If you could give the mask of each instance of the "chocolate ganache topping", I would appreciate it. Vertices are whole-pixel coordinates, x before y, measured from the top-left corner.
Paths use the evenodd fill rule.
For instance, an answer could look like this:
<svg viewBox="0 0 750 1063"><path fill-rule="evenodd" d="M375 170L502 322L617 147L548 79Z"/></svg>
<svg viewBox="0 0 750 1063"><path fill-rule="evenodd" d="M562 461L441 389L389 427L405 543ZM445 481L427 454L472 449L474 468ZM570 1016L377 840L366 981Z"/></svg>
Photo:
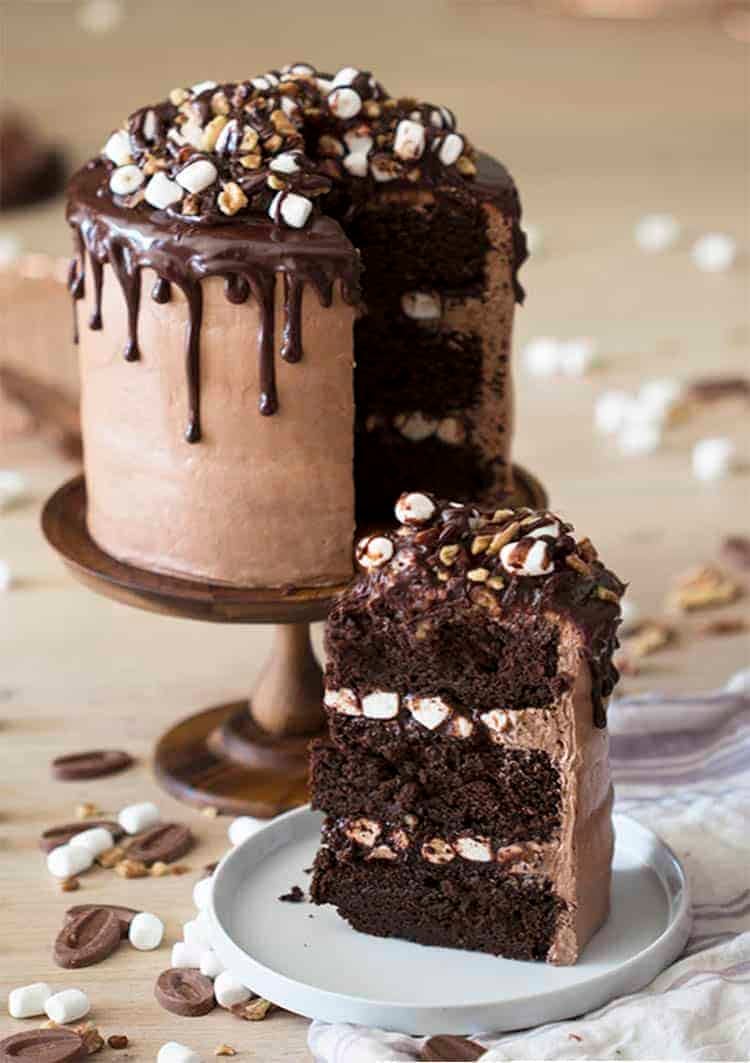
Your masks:
<svg viewBox="0 0 750 1063"><path fill-rule="evenodd" d="M429 613L449 619L453 611L476 607L501 622L510 624L518 613L548 609L571 620L581 635L591 672L595 726L606 727L605 703L619 678L611 657L618 645L616 633L620 620L620 600L627 587L601 563L590 539L576 541L572 526L553 513L526 509L481 510L473 506L439 500L425 492L403 493L395 508L400 527L395 531L376 532L360 540L355 553L362 573L347 594L360 596L374 603L387 597L390 604L397 601L402 617L418 619Z"/></svg>
<svg viewBox="0 0 750 1063"><path fill-rule="evenodd" d="M330 305L337 281L346 302L358 303L359 256L342 229L380 187L430 188L437 194L478 197L494 201L511 220L515 272L526 256L517 191L506 169L477 155L446 107L390 96L369 72L346 67L333 76L319 73L309 64L298 63L243 81L220 84L211 81L173 90L166 101L138 109L108 139L101 153L74 176L69 189L68 220L76 232L76 255L71 266L69 287L75 301L84 297L88 268L94 293L89 328L102 329L101 293L104 264L110 265L127 302L129 330L123 358L137 362L141 272L146 267L158 274L150 296L157 303L169 302L174 285L184 294L189 314L186 347L188 407L186 438L191 444L200 440L200 334L203 309L202 280L217 276L224 278L226 299L239 305L251 298L260 306L260 413L272 416L279 407L274 364L274 303L277 272L284 277L284 318L281 357L290 363L302 359L301 311L304 286L311 285L324 306ZM524 294L513 276L518 300Z"/></svg>

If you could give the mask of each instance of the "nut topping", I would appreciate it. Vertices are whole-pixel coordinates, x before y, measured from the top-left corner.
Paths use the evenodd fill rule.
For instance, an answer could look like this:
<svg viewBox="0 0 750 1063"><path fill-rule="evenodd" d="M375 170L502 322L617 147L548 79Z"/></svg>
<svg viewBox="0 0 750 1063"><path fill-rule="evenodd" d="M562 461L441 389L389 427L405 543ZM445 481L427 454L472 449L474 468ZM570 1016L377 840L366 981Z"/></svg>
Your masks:
<svg viewBox="0 0 750 1063"><path fill-rule="evenodd" d="M421 848L421 854L426 861L433 864L440 865L448 863L454 859L456 855L455 849L445 840L438 838L433 838L423 844Z"/></svg>
<svg viewBox="0 0 750 1063"><path fill-rule="evenodd" d="M376 843L382 832L382 827L377 821L363 817L350 821L344 830L345 835L358 844L371 849Z"/></svg>

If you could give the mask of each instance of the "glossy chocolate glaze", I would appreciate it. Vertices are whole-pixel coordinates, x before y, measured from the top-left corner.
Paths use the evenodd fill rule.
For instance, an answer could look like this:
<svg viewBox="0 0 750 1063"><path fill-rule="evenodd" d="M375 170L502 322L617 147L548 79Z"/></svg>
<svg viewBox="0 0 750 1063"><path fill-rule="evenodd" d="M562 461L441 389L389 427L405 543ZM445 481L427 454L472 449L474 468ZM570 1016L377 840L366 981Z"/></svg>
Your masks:
<svg viewBox="0 0 750 1063"><path fill-rule="evenodd" d="M335 283L340 282L343 297L352 304L358 300L358 255L335 220L318 216L305 230L284 229L261 217L217 225L192 225L168 217L161 211L137 212L114 204L106 191L108 173L104 164L94 160L76 174L69 188L68 220L76 232L76 255L68 283L74 300L83 298L88 269L94 286L95 304L89 326L101 329L101 291L103 266L110 265L120 285L128 310L129 336L123 355L127 361L138 360L138 313L141 296L141 269L152 268L159 277L150 296L160 304L169 300L173 284L183 292L190 312L185 351L188 404L186 440L194 444L201 439L200 402L200 335L203 309L202 280L216 275L225 278L225 297L238 305L252 297L262 310L259 341L260 413L272 416L279 407L274 364L274 287L277 272L285 276L285 316L282 355L288 362L298 362L303 356L301 325L302 292L307 284L316 291L323 307L330 305Z"/></svg>

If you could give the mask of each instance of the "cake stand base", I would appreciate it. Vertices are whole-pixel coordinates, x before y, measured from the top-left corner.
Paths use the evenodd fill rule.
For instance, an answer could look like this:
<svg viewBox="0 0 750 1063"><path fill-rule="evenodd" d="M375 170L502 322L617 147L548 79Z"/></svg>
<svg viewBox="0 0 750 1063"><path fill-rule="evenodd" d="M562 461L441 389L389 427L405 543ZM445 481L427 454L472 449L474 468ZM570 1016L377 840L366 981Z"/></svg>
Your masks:
<svg viewBox="0 0 750 1063"><path fill-rule="evenodd" d="M275 624L274 645L249 699L215 706L189 716L165 732L156 744L155 771L161 786L179 798L197 806L212 807L223 813L270 817L307 802L307 758L309 741L326 732L322 703L322 674L310 644L309 623L324 619L342 586L303 588L240 588L198 581L139 568L119 561L100 548L89 534L86 521L86 486L82 475L63 485L48 501L42 513L42 531L75 578L93 591L122 603L159 614L220 623ZM515 488L509 504L542 508L548 503L544 488L531 474L516 465L514 469Z"/></svg>

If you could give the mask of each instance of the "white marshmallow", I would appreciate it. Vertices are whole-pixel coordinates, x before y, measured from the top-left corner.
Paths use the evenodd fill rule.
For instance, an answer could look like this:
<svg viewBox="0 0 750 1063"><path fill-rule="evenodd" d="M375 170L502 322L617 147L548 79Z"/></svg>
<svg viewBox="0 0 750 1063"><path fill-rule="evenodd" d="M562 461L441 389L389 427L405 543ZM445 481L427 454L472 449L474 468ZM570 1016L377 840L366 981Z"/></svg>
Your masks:
<svg viewBox="0 0 750 1063"><path fill-rule="evenodd" d="M559 523L556 521L542 526L526 533L526 537L531 538L540 538L544 536L558 537L561 529Z"/></svg>
<svg viewBox="0 0 750 1063"><path fill-rule="evenodd" d="M238 128L238 123L237 119L230 119L222 128L216 140L214 147L215 153L222 154L227 147L230 138Z"/></svg>
<svg viewBox="0 0 750 1063"><path fill-rule="evenodd" d="M393 543L388 537L375 535L359 541L357 552L357 561L364 568L378 567L391 559L394 553Z"/></svg>
<svg viewBox="0 0 750 1063"><path fill-rule="evenodd" d="M201 911L196 918L187 922L183 926L183 938L184 942L191 950L195 950L199 953L203 950L212 946L210 934L210 928L207 924L201 917L205 914Z"/></svg>
<svg viewBox="0 0 750 1063"><path fill-rule="evenodd" d="M116 195L129 195L136 191L144 182L145 178L143 172L135 164L129 164L120 167L112 172L109 183L110 190Z"/></svg>
<svg viewBox="0 0 750 1063"><path fill-rule="evenodd" d="M351 153L344 158L342 163L344 167L352 176L359 177L366 177L368 170L368 161L366 155L362 153Z"/></svg>
<svg viewBox="0 0 750 1063"><path fill-rule="evenodd" d="M214 979L223 972L225 968L212 948L207 948L202 951L200 955L200 970L203 975L209 978Z"/></svg>
<svg viewBox="0 0 750 1063"><path fill-rule="evenodd" d="M442 724L452 713L453 709L439 697L417 697L409 696L407 700L407 706L413 718L428 729L433 730Z"/></svg>
<svg viewBox="0 0 750 1063"><path fill-rule="evenodd" d="M159 209L164 209L182 200L183 192L178 184L167 177L165 173L160 171L154 174L145 188L144 197L147 203Z"/></svg>
<svg viewBox="0 0 750 1063"><path fill-rule="evenodd" d="M734 694L741 694L750 695L750 667L736 673L729 679L723 689L725 693Z"/></svg>
<svg viewBox="0 0 750 1063"><path fill-rule="evenodd" d="M549 554L547 544L542 540L536 540L519 562L515 553L518 543L512 542L505 545L500 552L500 560L506 571L523 576L534 576L545 575L552 571L554 566Z"/></svg>
<svg viewBox="0 0 750 1063"><path fill-rule="evenodd" d="M710 481L725 477L731 470L735 453L735 447L732 441L726 437L704 438L695 444L692 454L692 466L694 477L704 481Z"/></svg>
<svg viewBox="0 0 750 1063"><path fill-rule="evenodd" d="M103 148L103 154L118 167L123 166L133 161L129 134L124 130L116 130L109 138Z"/></svg>
<svg viewBox="0 0 750 1063"><path fill-rule="evenodd" d="M362 711L365 718L380 719L388 719L395 718L399 711L399 697L397 693L393 693L381 691L375 691L362 698Z"/></svg>
<svg viewBox="0 0 750 1063"><path fill-rule="evenodd" d="M405 315L414 320L435 320L441 318L441 303L439 298L431 292L411 291L404 293L401 298L401 306Z"/></svg>
<svg viewBox="0 0 750 1063"><path fill-rule="evenodd" d="M228 829L228 837L230 842L234 847L239 845L266 825L267 821L253 817L247 816L242 816L233 820Z"/></svg>
<svg viewBox="0 0 750 1063"><path fill-rule="evenodd" d="M351 67L344 67L337 72L331 83L331 88L347 87L351 85L354 80L358 77L360 71L355 68Z"/></svg>
<svg viewBox="0 0 750 1063"><path fill-rule="evenodd" d="M442 106L439 108L442 116L445 128L452 130L455 128L455 118L452 112L446 107Z"/></svg>
<svg viewBox="0 0 750 1063"><path fill-rule="evenodd" d="M62 879L70 878L89 869L94 861L94 857L89 849L69 842L52 850L47 857L47 869L54 877Z"/></svg>
<svg viewBox="0 0 750 1063"><path fill-rule="evenodd" d="M436 432L437 437L440 441L449 445L458 445L464 441L466 437L466 429L465 425L459 417L445 417L439 423Z"/></svg>
<svg viewBox="0 0 750 1063"><path fill-rule="evenodd" d="M221 1007L230 1008L237 1004L241 1004L251 999L253 993L240 983L227 971L223 971L216 978L214 982L214 994L217 1002Z"/></svg>
<svg viewBox="0 0 750 1063"><path fill-rule="evenodd" d="M617 441L618 448L623 455L630 456L636 456L652 453L657 450L661 442L662 434L660 423L645 419L641 419L637 416L628 419L618 434Z"/></svg>
<svg viewBox="0 0 750 1063"><path fill-rule="evenodd" d="M272 171L288 174L294 173L299 171L298 156L292 152L281 152L272 159L269 166Z"/></svg>
<svg viewBox="0 0 750 1063"><path fill-rule="evenodd" d="M620 608L621 622L620 629L621 633L625 634L634 630L641 618L641 611L635 602L629 599L626 596L620 599Z"/></svg>
<svg viewBox="0 0 750 1063"><path fill-rule="evenodd" d="M162 941L164 933L164 923L155 915L148 912L138 912L130 922L128 936L131 945L141 951L148 951L158 948Z"/></svg>
<svg viewBox="0 0 750 1063"><path fill-rule="evenodd" d="M217 86L217 82L210 80L206 80L195 84L191 88L192 94L196 96L210 89L215 89Z"/></svg>
<svg viewBox="0 0 750 1063"><path fill-rule="evenodd" d="M85 992L75 988L69 988L53 994L47 999L44 1010L49 1019L59 1024L69 1023L82 1018L90 1011L90 1002Z"/></svg>
<svg viewBox="0 0 750 1063"><path fill-rule="evenodd" d="M312 204L310 200L303 196L297 194L280 191L273 199L268 210L269 217L276 222L282 219L292 228L303 228L312 212Z"/></svg>
<svg viewBox="0 0 750 1063"><path fill-rule="evenodd" d="M560 346L559 341L551 337L538 337L528 342L522 352L523 361L527 372L534 376L540 377L551 376L558 372L560 361Z"/></svg>
<svg viewBox="0 0 750 1063"><path fill-rule="evenodd" d="M114 839L111 833L108 829L101 827L95 827L81 832L72 838L70 844L77 847L81 846L89 851L94 858L106 850L111 849L114 845Z"/></svg>
<svg viewBox="0 0 750 1063"><path fill-rule="evenodd" d="M200 910L207 908L211 897L213 886L213 881L211 877L207 877L198 881L195 885L193 891L193 901L196 907Z"/></svg>
<svg viewBox="0 0 750 1063"><path fill-rule="evenodd" d="M157 1063L203 1063L202 1058L199 1054L189 1047L177 1042L172 1041L164 1044L159 1050L157 1057Z"/></svg>
<svg viewBox="0 0 750 1063"><path fill-rule="evenodd" d="M366 155L373 146L374 142L372 137L367 133L363 133L359 128L355 128L344 133L343 139L347 147L351 153L356 154Z"/></svg>
<svg viewBox="0 0 750 1063"><path fill-rule="evenodd" d="M52 990L48 984L41 982L15 988L10 991L8 998L8 1010L11 1017L17 1019L22 1019L44 1014L47 1001L52 994Z"/></svg>
<svg viewBox="0 0 750 1063"><path fill-rule="evenodd" d="M562 373L569 376L582 376L596 363L597 347L596 341L588 337L579 337L559 343L558 354L559 369Z"/></svg>
<svg viewBox="0 0 750 1063"><path fill-rule="evenodd" d="M142 129L144 138L148 141L155 141L158 131L158 122L156 112L151 109L145 113Z"/></svg>
<svg viewBox="0 0 750 1063"><path fill-rule="evenodd" d="M327 98L330 109L335 116L341 119L348 119L354 117L360 112L362 105L362 101L357 92L350 88L346 87L335 87L329 94Z"/></svg>
<svg viewBox="0 0 750 1063"><path fill-rule="evenodd" d="M191 114L179 129L175 128L170 129L168 133L168 138L181 146L188 144L197 149L202 147L204 132L203 127L195 114Z"/></svg>
<svg viewBox="0 0 750 1063"><path fill-rule="evenodd" d="M12 588L14 580L9 564L1 559L0 561L0 592L6 592Z"/></svg>
<svg viewBox="0 0 750 1063"><path fill-rule="evenodd" d="M395 506L395 515L401 524L421 524L430 520L436 511L436 507L430 497L420 492L411 492L401 495Z"/></svg>
<svg viewBox="0 0 750 1063"><path fill-rule="evenodd" d="M425 128L421 122L416 122L409 119L402 119L398 124L396 130L393 149L395 155L406 161L418 160L422 155L425 147Z"/></svg>
<svg viewBox="0 0 750 1063"><path fill-rule="evenodd" d="M358 716L363 714L356 693L350 689L346 688L336 690L326 690L324 694L324 703L326 707L331 708L342 714L350 716Z"/></svg>
<svg viewBox="0 0 750 1063"><path fill-rule="evenodd" d="M422 441L434 435L437 429L438 421L433 418L424 416L419 410L409 414L403 415L394 422L396 427L404 437L414 442Z"/></svg>
<svg viewBox="0 0 750 1063"><path fill-rule="evenodd" d="M636 402L644 417L652 417L659 420L666 419L681 397L683 391L682 386L677 380L670 378L657 378L644 383L639 390Z"/></svg>
<svg viewBox="0 0 750 1063"><path fill-rule="evenodd" d="M460 856L465 859L472 862L488 862L492 860L492 851L488 839L465 836L455 840L454 847Z"/></svg>
<svg viewBox="0 0 750 1063"><path fill-rule="evenodd" d="M657 253L665 250L674 245L680 237L681 227L677 220L671 214L656 213L646 215L637 222L634 231L635 241L642 250L648 253Z"/></svg>
<svg viewBox="0 0 750 1063"><path fill-rule="evenodd" d="M118 816L118 823L126 833L132 835L148 829L156 824L159 820L159 809L153 802L143 802L127 806L122 809Z"/></svg>
<svg viewBox="0 0 750 1063"><path fill-rule="evenodd" d="M0 469L0 511L11 508L26 498L27 494L27 481L22 474L14 470Z"/></svg>
<svg viewBox="0 0 750 1063"><path fill-rule="evenodd" d="M463 139L460 135L453 133L449 133L441 142L438 154L440 162L447 166L452 165L456 162L463 152L464 148L464 143Z"/></svg>
<svg viewBox="0 0 750 1063"><path fill-rule="evenodd" d="M178 967L199 968L200 964L201 950L188 945L184 942L176 942L173 946L171 954L171 967Z"/></svg>
<svg viewBox="0 0 750 1063"><path fill-rule="evenodd" d="M623 427L634 402L633 397L623 390L608 390L599 395L596 400L594 410L595 426L599 432L610 435L615 434Z"/></svg>
<svg viewBox="0 0 750 1063"><path fill-rule="evenodd" d="M198 193L203 191L216 181L219 173L213 163L206 159L199 159L187 165L182 171L177 174L175 179L180 186L191 193Z"/></svg>
<svg viewBox="0 0 750 1063"><path fill-rule="evenodd" d="M705 272L722 272L728 270L735 260L737 249L736 241L727 234L719 233L709 233L697 239L691 250L691 256L698 269Z"/></svg>
<svg viewBox="0 0 750 1063"><path fill-rule="evenodd" d="M261 91L267 91L272 85L266 77L259 76L251 79L251 83L253 87Z"/></svg>
<svg viewBox="0 0 750 1063"><path fill-rule="evenodd" d="M526 237L527 247L530 255L539 255L545 249L545 242L543 230L539 226L532 223L525 222L523 227Z"/></svg>

